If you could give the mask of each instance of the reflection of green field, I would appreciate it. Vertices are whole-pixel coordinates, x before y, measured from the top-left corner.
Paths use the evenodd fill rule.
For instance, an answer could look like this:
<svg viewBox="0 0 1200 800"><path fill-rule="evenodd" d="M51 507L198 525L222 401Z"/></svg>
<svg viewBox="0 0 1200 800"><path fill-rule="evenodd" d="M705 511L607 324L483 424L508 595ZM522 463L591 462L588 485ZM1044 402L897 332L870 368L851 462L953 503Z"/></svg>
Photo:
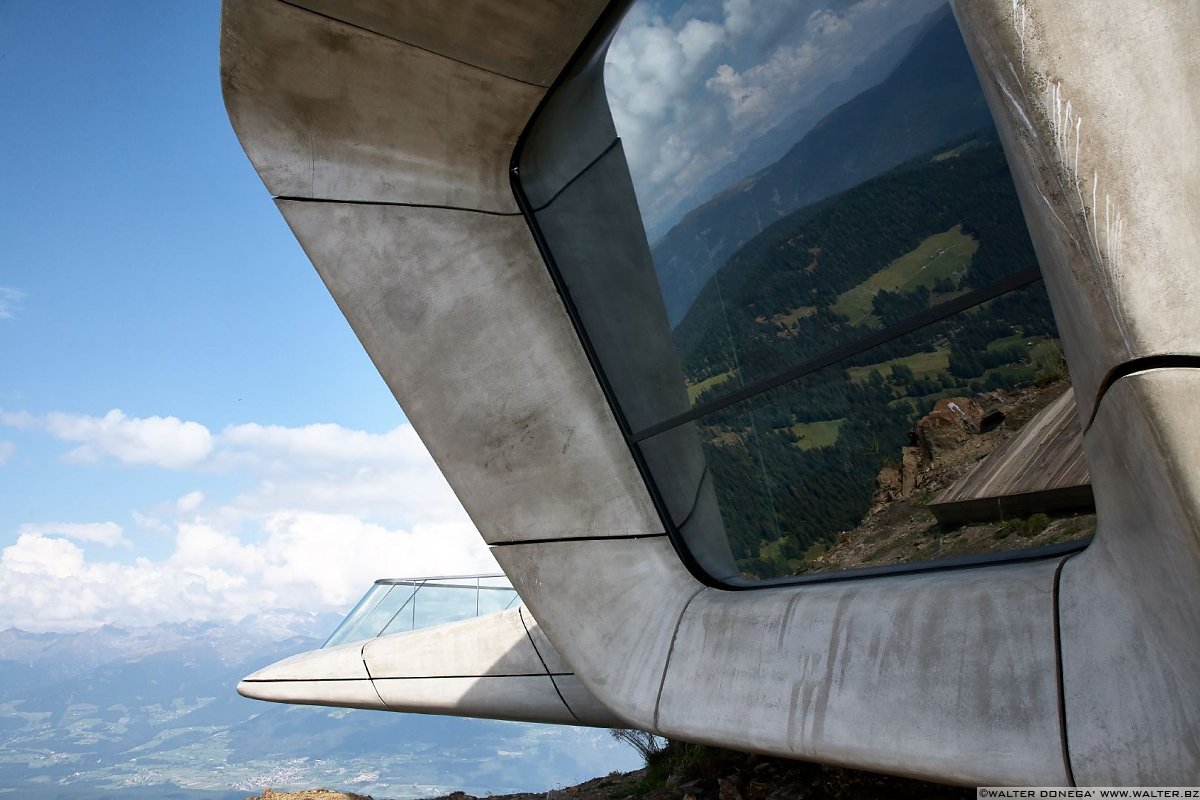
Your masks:
<svg viewBox="0 0 1200 800"><path fill-rule="evenodd" d="M791 309L788 313L772 316L771 321L778 324L782 324L787 327L791 327L798 323L800 320L812 315L817 311L817 306L803 306Z"/></svg>
<svg viewBox="0 0 1200 800"><path fill-rule="evenodd" d="M1033 364L1041 371L1054 371L1062 367L1063 356L1057 340L1052 339L1038 342L1031 348L1029 357Z"/></svg>
<svg viewBox="0 0 1200 800"><path fill-rule="evenodd" d="M974 238L962 232L961 225L956 225L947 231L928 237L914 249L900 257L862 283L840 295L831 310L847 317L857 325L871 315L873 297L880 291L911 291L921 286L930 290L938 279L946 278L956 282L966 271L979 244Z"/></svg>
<svg viewBox="0 0 1200 800"><path fill-rule="evenodd" d="M852 382L860 384L867 380L872 372L878 371L885 380L891 377L893 364L901 364L907 366L913 371L915 377L933 377L947 370L949 361L949 348L940 348L932 352L918 352L911 355L876 364L859 367L850 367L847 371Z"/></svg>
<svg viewBox="0 0 1200 800"><path fill-rule="evenodd" d="M984 379L994 375L1001 377L1010 385L1021 385L1033 383L1038 376L1038 368L1029 364L1007 364L987 370L984 374Z"/></svg>
<svg viewBox="0 0 1200 800"><path fill-rule="evenodd" d="M690 404L695 404L695 403L700 394L709 389L713 388L722 384L734 376L733 370L715 375L694 384L689 383L687 389Z"/></svg>
<svg viewBox="0 0 1200 800"><path fill-rule="evenodd" d="M811 450L831 446L836 443L842 425L846 419L831 420L797 424L790 426L791 432L799 438L793 445L802 450Z"/></svg>
<svg viewBox="0 0 1200 800"><path fill-rule="evenodd" d="M994 340L987 345L987 351L996 352L1019 346L1025 349L1028 365L1032 365L1037 373L1054 372L1061 368L1062 355L1058 340L1045 337L1014 335ZM1016 374L1009 370L1006 374Z"/></svg>
<svg viewBox="0 0 1200 800"><path fill-rule="evenodd" d="M1014 335L996 339L989 342L986 348L987 352L996 352L1007 349L1016 345L1025 345L1028 343L1031 347L1047 341L1044 337L1033 337L1021 335Z"/></svg>
<svg viewBox="0 0 1200 800"><path fill-rule="evenodd" d="M981 143L977 140L973 139L954 148L939 153L933 157L932 161L939 162L951 158L957 157L968 151L976 147Z"/></svg>

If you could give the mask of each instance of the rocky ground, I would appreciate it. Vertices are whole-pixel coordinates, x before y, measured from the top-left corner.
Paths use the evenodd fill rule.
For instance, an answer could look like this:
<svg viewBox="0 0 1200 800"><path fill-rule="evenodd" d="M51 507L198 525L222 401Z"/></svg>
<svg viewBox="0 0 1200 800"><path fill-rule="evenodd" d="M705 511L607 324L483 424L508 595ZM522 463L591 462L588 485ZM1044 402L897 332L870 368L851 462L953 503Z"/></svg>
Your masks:
<svg viewBox="0 0 1200 800"><path fill-rule="evenodd" d="M952 530L940 527L925 505L1022 428L1028 421L1070 387L1066 379L1048 385L1009 391L998 390L973 398L948 398L914 426L912 447L905 447L900 464L884 467L877 479L878 487L872 509L859 527L839 534L834 542L809 561L806 572L822 572L860 567L920 562L966 555L1039 547L1086 537L1095 531L1095 514L1035 515L1027 518L966 525ZM979 431L981 421L989 412L1004 415L1002 424Z"/></svg>
<svg viewBox="0 0 1200 800"><path fill-rule="evenodd" d="M575 786L536 793L490 796L489 800L875 800L880 797L901 800L946 800L975 797L974 790L807 763L757 756L705 747L673 743L666 752L655 757L647 768L629 773L615 773ZM322 790L290 793L269 791L249 800L367 800L361 796ZM464 793L455 793L436 800L480 800Z"/></svg>
<svg viewBox="0 0 1200 800"><path fill-rule="evenodd" d="M369 796L323 789L306 790L291 792L278 792L271 789L265 789L262 794L246 800L374 800Z"/></svg>

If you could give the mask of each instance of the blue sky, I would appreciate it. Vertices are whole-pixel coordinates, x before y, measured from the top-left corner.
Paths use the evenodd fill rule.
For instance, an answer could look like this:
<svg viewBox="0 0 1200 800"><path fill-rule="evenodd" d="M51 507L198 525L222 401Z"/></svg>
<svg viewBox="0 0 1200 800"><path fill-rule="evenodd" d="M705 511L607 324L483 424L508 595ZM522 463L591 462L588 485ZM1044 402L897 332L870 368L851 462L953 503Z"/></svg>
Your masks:
<svg viewBox="0 0 1200 800"><path fill-rule="evenodd" d="M337 531L342 551L366 549L386 531L403 546L382 562L396 574L488 566L488 559L465 517L254 173L230 127L219 92L219 2L0 2L0 91L7 124L0 126L0 182L6 197L0 223L0 578L0 616L24 627L76 627L103 622L153 622L188 614L164 599L181 580L196 593L191 605L198 617L238 616L238 604L291 605L285 592L306 593L301 571ZM347 563L334 584L306 587L318 605L341 607L362 590L381 560L357 551L362 568ZM144 589L136 601L63 602L51 610L51 596L90 586L100 598L130 582ZM274 575L280 590L250 592Z"/></svg>
<svg viewBox="0 0 1200 800"><path fill-rule="evenodd" d="M0 623L41 630L196 619L227 620L270 609L345 610L375 578L496 569L494 562L271 202L231 130L219 93L219 0L0 1L0 92L7 124L0 126L0 181L6 202L0 220ZM645 208L672 208L748 139L861 59L866 45L933 8L941 0L674 0L635 7L609 54L608 91Z"/></svg>

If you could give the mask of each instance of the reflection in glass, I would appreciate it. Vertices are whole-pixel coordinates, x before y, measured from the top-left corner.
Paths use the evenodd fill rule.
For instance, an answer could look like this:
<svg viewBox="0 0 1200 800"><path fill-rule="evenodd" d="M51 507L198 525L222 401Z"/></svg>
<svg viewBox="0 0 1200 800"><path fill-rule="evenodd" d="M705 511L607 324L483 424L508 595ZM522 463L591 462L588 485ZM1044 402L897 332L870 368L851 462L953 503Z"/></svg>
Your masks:
<svg viewBox="0 0 1200 800"><path fill-rule="evenodd" d="M1092 502L1068 378L1043 288L1039 284L1004 296L742 402L704 416L694 424L715 486L722 521L741 577L761 579L1055 544L1090 534ZM1038 454L1036 442L1020 449L1054 462L1056 469L1009 461L972 484L972 472L1064 394L1069 405L1035 435L1057 437L1050 451ZM678 446L668 431L640 444L654 464L665 460L655 451ZM1024 508L984 501L987 496L1042 493L1035 504ZM956 486L957 515L945 516L938 499Z"/></svg>
<svg viewBox="0 0 1200 800"><path fill-rule="evenodd" d="M733 390L775 374L976 289L984 288L1015 272L1038 266L998 140L983 135L970 141L971 149L952 159L925 158L867 182L823 204L785 217L741 248L707 282L673 332L693 406L713 401Z"/></svg>
<svg viewBox="0 0 1200 800"><path fill-rule="evenodd" d="M808 0L755 4L702 0L639 0L615 31L603 65L594 53L563 76L523 140L518 177L562 288L664 517L694 564L716 581L735 582L1033 546L1087 532L1089 519L1069 520L1092 502L1072 408L1055 401L1070 390L1055 325L1006 161L979 83L950 9L938 0L840 5Z"/></svg>
<svg viewBox="0 0 1200 800"><path fill-rule="evenodd" d="M848 11L808 1L739 11L731 4L684 4L642 0L623 22L609 51L605 82L649 239L656 274L692 404L701 405L950 298L1036 265L1007 166L969 57L948 7L936 2L859 5ZM669 78L650 69L651 61L676 56ZM674 95L675 104L651 103L654 93Z"/></svg>
<svg viewBox="0 0 1200 800"><path fill-rule="evenodd" d="M468 576L404 579L382 579L375 584L342 622L322 647L330 647L472 618L509 609L519 604L519 597L504 575L478 575Z"/></svg>

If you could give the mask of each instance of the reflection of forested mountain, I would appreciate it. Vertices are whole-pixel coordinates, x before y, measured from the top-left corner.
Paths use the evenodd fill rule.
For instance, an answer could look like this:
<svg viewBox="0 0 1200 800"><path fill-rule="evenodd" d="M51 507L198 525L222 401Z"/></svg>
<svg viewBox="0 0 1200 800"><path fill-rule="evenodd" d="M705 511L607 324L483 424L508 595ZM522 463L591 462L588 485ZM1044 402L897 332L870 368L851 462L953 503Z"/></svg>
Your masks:
<svg viewBox="0 0 1200 800"><path fill-rule="evenodd" d="M1007 274L1037 265L1001 149L990 128L925 155L832 198L784 217L740 249L707 283L674 333L695 404L702 404L746 383L771 375L968 290L989 284ZM1062 368L1052 316L1043 288L1037 283L704 418L700 428L728 532L744 572L762 576L789 574L809 548L858 523L869 508L876 475L884 464L897 461L914 420L941 398L1061 377Z"/></svg>
<svg viewBox="0 0 1200 800"><path fill-rule="evenodd" d="M672 325L678 322L713 270L747 241L782 216L848 188L952 139L992 124L954 19L946 8L886 80L832 111L779 161L695 209L654 245L653 251Z"/></svg>
<svg viewBox="0 0 1200 800"><path fill-rule="evenodd" d="M1000 146L994 137L981 135L897 168L836 197L783 218L745 245L709 280L674 333L689 381L695 384L735 371L736 383L748 383L805 360L962 291L986 285L1007 274L1037 265ZM708 391L714 396L733 387L715 384Z"/></svg>

